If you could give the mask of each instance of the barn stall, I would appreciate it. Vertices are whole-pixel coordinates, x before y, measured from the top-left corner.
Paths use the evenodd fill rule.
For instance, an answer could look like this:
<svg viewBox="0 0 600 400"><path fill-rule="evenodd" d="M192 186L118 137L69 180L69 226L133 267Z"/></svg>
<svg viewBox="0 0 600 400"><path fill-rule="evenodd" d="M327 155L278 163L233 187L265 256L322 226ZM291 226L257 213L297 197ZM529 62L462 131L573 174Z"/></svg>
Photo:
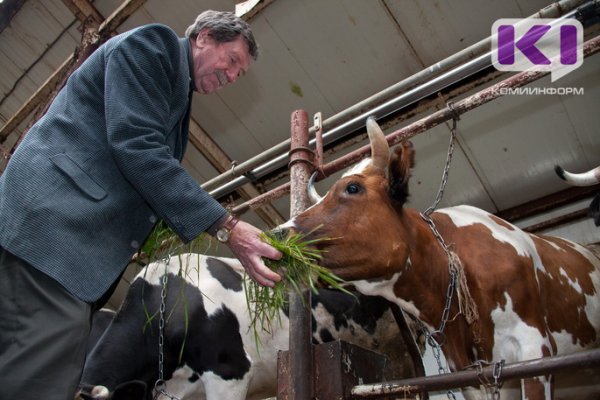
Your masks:
<svg viewBox="0 0 600 400"><path fill-rule="evenodd" d="M600 242L600 231L587 216L587 208L599 187L571 188L554 174L555 164L579 173L600 165L600 140L597 107L600 101L599 58L592 48L580 67L554 83L547 75L521 84L546 91L498 96L466 113L466 100L512 76L478 60L488 51L492 23L500 18L522 18L527 16L560 17L587 3L586 43L598 36L598 24L594 24L596 2L566 1L550 4L546 1L476 2L472 1L424 2L401 0L377 1L302 1L278 0L246 3L245 18L250 22L263 51L244 80L211 96L194 96L189 147L183 164L206 189L257 226L267 229L287 219L291 211L288 196L267 198L257 209L242 204L276 187L280 193L287 193L290 113L298 109L308 111L311 135L322 129L326 163L365 145L364 119L374 113L387 133L412 131L411 124L435 113L444 115L411 137L419 156L412 180L410 206L423 210L430 206L438 193L440 180L445 169L453 116L460 113L446 187L438 207L460 204L475 205L531 231L561 236L586 244ZM207 8L234 10L237 3L221 1L123 1L4 1L1 5L2 96L0 106L2 153L6 160L56 86L85 52L93 48L93 42L149 22L161 22L182 33L193 15ZM132 264L109 304L116 309L137 267ZM340 175L333 168L317 185L323 193Z"/></svg>

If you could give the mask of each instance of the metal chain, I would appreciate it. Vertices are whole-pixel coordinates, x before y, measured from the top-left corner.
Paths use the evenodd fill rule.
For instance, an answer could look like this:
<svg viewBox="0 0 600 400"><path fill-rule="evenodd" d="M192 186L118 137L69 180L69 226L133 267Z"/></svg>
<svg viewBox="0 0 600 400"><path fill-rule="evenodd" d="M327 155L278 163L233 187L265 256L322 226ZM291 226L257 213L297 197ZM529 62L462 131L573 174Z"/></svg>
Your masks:
<svg viewBox="0 0 600 400"><path fill-rule="evenodd" d="M166 389L166 384L163 373L164 365L164 338L165 320L164 316L166 308L167 285L168 281L168 267L171 257L179 253L180 250L184 248L188 244L182 243L172 248L171 247L169 254L166 255L159 261L165 264L165 271L162 278L161 303L159 309L159 341L158 345L159 351L158 357L159 361L159 376L155 383L154 388L155 394L153 398L155 400L161 395L162 395L171 400L180 400L179 398L168 393Z"/></svg>
<svg viewBox="0 0 600 400"><path fill-rule="evenodd" d="M188 244L182 243L169 249L169 253L155 261L159 263L164 263L165 267L165 270L162 278L161 303L159 307L159 339L158 348L159 352L158 357L158 370L159 376L155 383L154 388L155 394L153 398L155 400L162 394L164 396L172 400L179 400L178 398L171 395L166 391L166 384L163 373L164 365L164 336L165 320L164 316L166 308L167 285L168 281L168 268L171 257L177 255ZM148 263L152 262L151 258Z"/></svg>
<svg viewBox="0 0 600 400"><path fill-rule="evenodd" d="M500 381L500 377L502 374L502 367L504 367L504 360L501 360L494 363L494 373L493 371L492 376L494 379L494 385L493 383L494 390L492 393L492 400L500 400L500 389L502 386L502 382Z"/></svg>
<svg viewBox="0 0 600 400"><path fill-rule="evenodd" d="M494 367L492 372L493 382L492 382L485 376L483 371L484 365L491 365L492 363L482 360L477 360L476 362L465 369L476 368L480 384L486 388L493 388L492 395L492 400L500 400L501 395L500 390L503 384L500 379L505 360L501 360L493 363Z"/></svg>
<svg viewBox="0 0 600 400"><path fill-rule="evenodd" d="M165 320L164 316L166 308L166 301L168 277L168 256L165 262L165 271L162 280L161 301L159 309L159 335L158 346L159 352L158 356L159 372L158 370L159 375L154 387L155 394L153 398L155 400L161 395L162 395L172 400L179 400L178 398L168 393L166 389L166 384L163 373L164 365L164 336Z"/></svg>
<svg viewBox="0 0 600 400"><path fill-rule="evenodd" d="M438 328L431 333L424 324L419 321L423 333L432 350L435 359L438 365L438 374L449 372L447 366L444 366L441 359L442 350L441 348L444 343L446 338L444 332L445 327L448 320L453 296L455 291L458 277L458 272L451 262L451 256L450 251L443 238L437 229L430 215L434 211L441 200L447 183L454 147L454 143L456 134L457 122L460 119L458 114L453 107L453 103L447 103L447 106L453 114L453 122L446 160L439 189L433 204L421 214L422 219L427 222L431 230L443 249L449 261L449 282L446 293L445 303L440 323ZM457 400L454 394L450 389L446 394L449 399ZM441 338L436 341L435 335Z"/></svg>
<svg viewBox="0 0 600 400"><path fill-rule="evenodd" d="M428 344L430 345L432 352L438 366L438 374L442 374L450 372L448 368L443 363L441 359L442 353L441 347L445 341L445 334L438 330L431 332L428 329L419 319L415 319L420 327L420 329L425 336ZM456 400L456 398L452 390L448 390L446 394L449 399ZM437 334L442 338L440 341L436 340L432 335Z"/></svg>
<svg viewBox="0 0 600 400"><path fill-rule="evenodd" d="M444 332L445 327L448 320L453 295L456 289L458 278L458 271L451 261L451 253L443 238L437 229L430 215L435 210L442 198L447 183L454 147L454 143L456 136L457 121L460 120L459 115L454 108L452 103L448 103L447 106L453 114L453 121L448 149L446 163L443 172L442 178L439 189L434 202L428 209L421 213L421 217L427 222L431 230L443 249L449 261L449 283L447 289L444 308L439 326L436 330L430 332L422 322L417 319L421 330L426 337L426 339L432 350L433 355L438 365L438 373L442 374L450 371L443 365L441 358L442 350L441 348L446 339ZM494 382L483 381L483 373L480 371L480 380L484 386L494 388L492 395L492 400L500 400L500 390L502 383L500 380L504 360L494 363L494 369L493 374ZM449 399L457 400L454 394L450 389L446 394ZM483 361L479 361L474 365L478 365L481 371ZM434 335L440 337L440 340L436 340Z"/></svg>
<svg viewBox="0 0 600 400"><path fill-rule="evenodd" d="M443 172L442 178L438 192L435 200L433 204L426 210L424 212L425 215L430 215L434 211L441 200L445 189L449 174L449 169L452 159L454 147L454 143L456 134L457 122L460 118L458 114L454 108L453 103L449 102L447 106L453 114L453 118L452 120L453 124L451 130L450 141L448 147L446 163Z"/></svg>
<svg viewBox="0 0 600 400"><path fill-rule="evenodd" d="M494 385L493 400L500 400L500 388L502 387L502 383L500 380L501 375L503 366L504 366L504 359L503 359L495 363L494 364L493 376L494 380Z"/></svg>

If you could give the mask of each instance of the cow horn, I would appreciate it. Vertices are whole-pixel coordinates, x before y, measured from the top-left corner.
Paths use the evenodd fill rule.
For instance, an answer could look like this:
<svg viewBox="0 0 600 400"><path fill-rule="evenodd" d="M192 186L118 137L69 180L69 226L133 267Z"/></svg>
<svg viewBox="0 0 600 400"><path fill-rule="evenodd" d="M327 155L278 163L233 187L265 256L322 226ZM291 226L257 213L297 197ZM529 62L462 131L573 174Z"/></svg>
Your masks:
<svg viewBox="0 0 600 400"><path fill-rule="evenodd" d="M322 200L322 196L318 194L314 185L316 178L318 174L318 171L315 171L311 176L307 185L307 190L310 201L311 200L313 204L315 204Z"/></svg>
<svg viewBox="0 0 600 400"><path fill-rule="evenodd" d="M575 173L571 173L565 170L561 166L556 166L555 171L560 178L564 180L568 183L573 186L591 186L600 183L600 166L586 172L577 174Z"/></svg>
<svg viewBox="0 0 600 400"><path fill-rule="evenodd" d="M371 146L371 153L372 165L378 170L385 171L388 166L390 156L389 153L389 146L381 129L375 120L372 116L367 119L366 127L367 125L367 131Z"/></svg>

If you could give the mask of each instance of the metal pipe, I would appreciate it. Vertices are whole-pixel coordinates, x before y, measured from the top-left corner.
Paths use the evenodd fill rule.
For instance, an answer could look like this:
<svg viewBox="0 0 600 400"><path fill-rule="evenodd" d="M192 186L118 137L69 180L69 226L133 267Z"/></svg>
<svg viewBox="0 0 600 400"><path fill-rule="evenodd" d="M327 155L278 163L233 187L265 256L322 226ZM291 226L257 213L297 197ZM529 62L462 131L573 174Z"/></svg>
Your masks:
<svg viewBox="0 0 600 400"><path fill-rule="evenodd" d="M455 114L460 115L504 95L502 89L521 87L538 79L548 74L548 71L524 71L491 86L455 103L452 111L447 107L387 135L386 138L390 146L417 135L453 118ZM366 145L335 160L324 165L322 169L327 176L357 162L362 158L369 154L370 146ZM234 212L241 214L249 208L257 206L260 202L264 202L267 198L272 199L268 192L234 208ZM584 57L588 57L600 50L600 35L584 43L583 49ZM275 189L280 195L286 194L289 190L289 183L285 183Z"/></svg>
<svg viewBox="0 0 600 400"><path fill-rule="evenodd" d="M288 399L293 400L307 400L312 399L313 377L313 361L311 315L308 307L311 303L311 291L304 288L301 294L290 290L289 309L290 314L289 345L289 392ZM309 202L306 190L307 184L312 168L312 152L308 147L308 114L303 110L297 110L292 113L291 122L290 174L291 184L290 217L294 217L302 212L309 206Z"/></svg>
<svg viewBox="0 0 600 400"><path fill-rule="evenodd" d="M491 37L489 37L423 70L323 121L323 130L328 129L333 126L339 125L323 135L324 144L328 144L360 128L367 117L373 115L380 118L390 114L477 72L491 65L491 57L489 52L481 56L477 56L490 48ZM235 171L230 170L206 182L202 186L205 190L209 190L213 197L218 198L229 193L244 184L249 182L254 178L263 176L285 165L287 154L281 154L289 149L289 139L248 160L236 166ZM582 4L585 0L562 0L551 5L530 16L530 18L546 18L564 13L560 19L575 17L576 12L575 8ZM434 79L431 78L458 65L460 66ZM363 112L371 108L373 104L378 104L386 102L372 111ZM388 99L409 89L410 90L396 98ZM248 174L251 178L240 176L235 174ZM314 134L316 128L312 127L309 132ZM222 184L231 178L235 178L228 183ZM211 190L221 184L217 189ZM468 64L462 65L469 60ZM313 139L310 144L314 145Z"/></svg>
<svg viewBox="0 0 600 400"><path fill-rule="evenodd" d="M326 145L344 136L350 132L360 129L364 124L365 119L369 116L374 116L378 119L382 118L390 114L438 91L485 68L491 64L491 58L489 52L452 71L441 75L418 87L408 91L401 95L371 110L367 113L363 114L351 119L327 132L323 136L323 143ZM281 167L287 162L288 154L281 154L276 157L254 169L249 173L255 177L260 177ZM211 196L218 198L227 194L234 190L240 186L251 181L247 176L240 176L219 188L209 192ZM309 144L314 145L314 140L311 140Z"/></svg>
<svg viewBox="0 0 600 400"><path fill-rule="evenodd" d="M494 375L495 365L490 365L477 370L462 371L425 377L412 378L370 385L358 385L351 389L351 399L379 398L385 395L404 395L413 394L425 391L438 391L470 386L478 386L485 382L494 382ZM504 365L500 370L499 383L509 380L550 374L566 370L592 368L596 369L600 367L600 350L596 349L567 355L542 358Z"/></svg>
<svg viewBox="0 0 600 400"><path fill-rule="evenodd" d="M589 214L589 209L585 208L569 213L535 224L522 228L524 232L536 233L558 226L566 224L570 222L581 220L587 218Z"/></svg>
<svg viewBox="0 0 600 400"><path fill-rule="evenodd" d="M514 223L520 220L550 211L569 204L576 201L591 199L598 191L598 187L571 187L542 197L504 210L495 215L509 222Z"/></svg>
<svg viewBox="0 0 600 400"><path fill-rule="evenodd" d="M390 146L411 138L440 124L451 119L456 115L460 115L479 107L497 98L505 95L503 89L522 87L548 74L548 71L524 71L502 81L478 92L462 100L455 102L452 109L447 107L434 113L411 124L387 135L386 138ZM323 172L328 175L355 163L365 156L369 154L370 146L366 145L338 159L323 166ZM583 50L584 56L587 57L594 54L600 50L600 35L584 43Z"/></svg>

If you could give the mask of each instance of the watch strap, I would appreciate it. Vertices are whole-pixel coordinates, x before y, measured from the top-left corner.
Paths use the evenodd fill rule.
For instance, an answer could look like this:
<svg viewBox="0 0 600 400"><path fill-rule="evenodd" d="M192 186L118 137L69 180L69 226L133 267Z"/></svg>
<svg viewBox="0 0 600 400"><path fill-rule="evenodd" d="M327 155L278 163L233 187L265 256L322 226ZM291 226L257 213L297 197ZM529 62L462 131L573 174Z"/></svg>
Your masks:
<svg viewBox="0 0 600 400"><path fill-rule="evenodd" d="M230 230L239 222L238 218L229 214L225 214L212 224L206 231L210 236L215 236L217 232L220 228L224 227Z"/></svg>
<svg viewBox="0 0 600 400"><path fill-rule="evenodd" d="M236 226L239 221L239 218L235 217L237 216L229 215L225 222L223 223L222 227L226 228L230 231Z"/></svg>

